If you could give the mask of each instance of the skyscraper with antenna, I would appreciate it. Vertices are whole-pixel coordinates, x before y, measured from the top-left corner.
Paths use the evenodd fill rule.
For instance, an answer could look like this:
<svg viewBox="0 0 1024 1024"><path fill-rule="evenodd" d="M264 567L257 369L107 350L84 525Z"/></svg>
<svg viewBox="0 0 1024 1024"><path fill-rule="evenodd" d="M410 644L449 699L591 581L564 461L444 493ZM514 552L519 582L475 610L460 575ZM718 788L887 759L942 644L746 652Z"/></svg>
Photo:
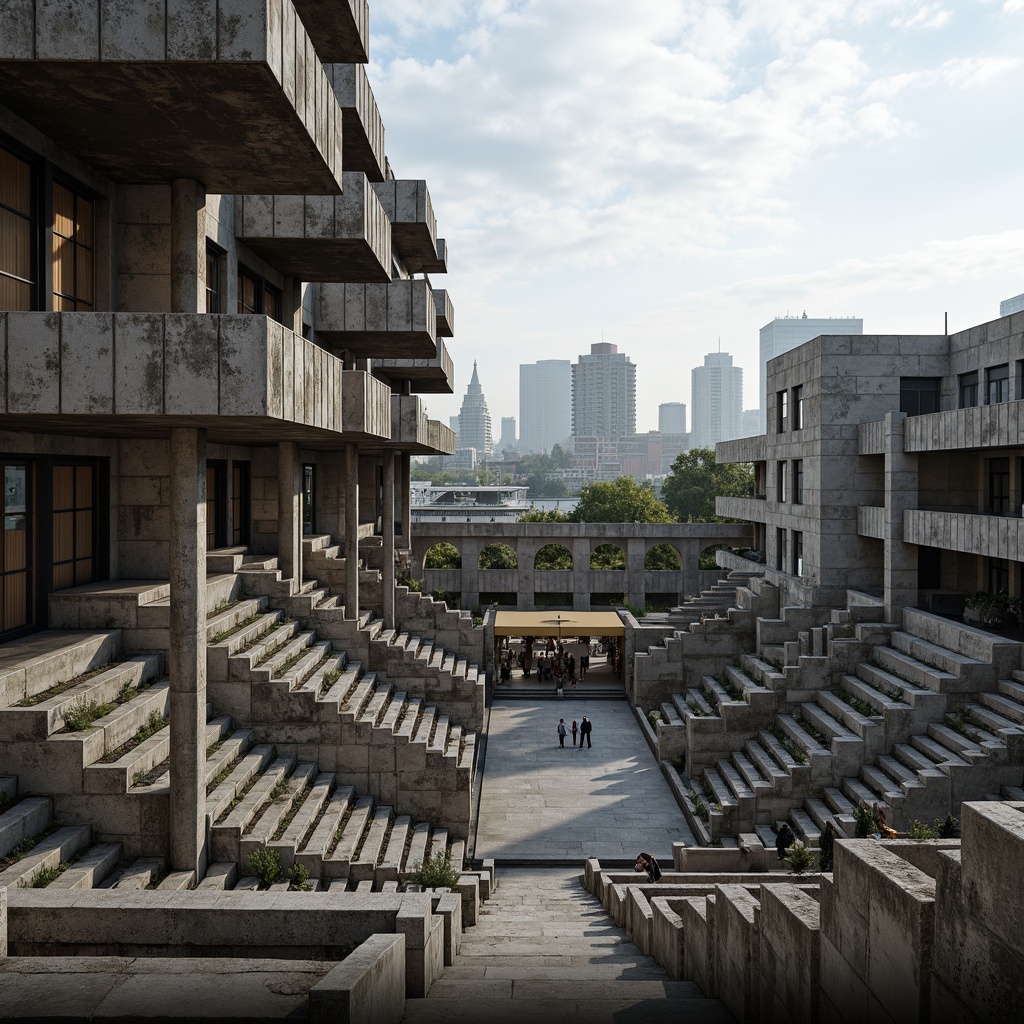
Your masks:
<svg viewBox="0 0 1024 1024"><path fill-rule="evenodd" d="M493 450L491 418L478 376L477 364L474 360L472 377L463 401L459 415L458 443L461 449L474 448L478 459L491 455Z"/></svg>

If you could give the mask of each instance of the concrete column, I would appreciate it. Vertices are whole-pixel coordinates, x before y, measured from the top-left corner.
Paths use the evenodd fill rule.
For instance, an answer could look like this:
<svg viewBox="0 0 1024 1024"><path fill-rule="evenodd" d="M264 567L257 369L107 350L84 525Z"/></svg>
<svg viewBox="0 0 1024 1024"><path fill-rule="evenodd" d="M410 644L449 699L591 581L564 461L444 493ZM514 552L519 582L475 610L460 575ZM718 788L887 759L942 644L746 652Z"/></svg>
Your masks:
<svg viewBox="0 0 1024 1024"><path fill-rule="evenodd" d="M195 871L198 880L205 871L207 861L205 757L206 753L206 432L196 428L172 428L170 432L170 539L169 562L170 592L169 647L170 707L170 867L174 870Z"/></svg>
<svg viewBox="0 0 1024 1024"><path fill-rule="evenodd" d="M278 443L278 559L283 579L294 579L301 586L302 578L302 491L301 462L297 443L285 441Z"/></svg>
<svg viewBox="0 0 1024 1024"><path fill-rule="evenodd" d="M885 491L884 584L885 617L887 622L902 622L902 608L915 606L918 597L917 546L903 542L903 511L918 507L917 472L917 457L904 453L904 431L906 413L888 413L885 418Z"/></svg>
<svg viewBox="0 0 1024 1024"><path fill-rule="evenodd" d="M206 195L204 185L192 179L174 179L171 183L171 312L188 313L205 312L206 305L205 286L206 244Z"/></svg>
<svg viewBox="0 0 1024 1024"><path fill-rule="evenodd" d="M461 555L461 608L471 610L478 608L480 603L480 593L479 564L480 554L486 543L476 537L464 536L460 545Z"/></svg>
<svg viewBox="0 0 1024 1024"><path fill-rule="evenodd" d="M591 611L590 567L591 549L590 539L586 537L575 537L572 542L572 551L574 571L573 580L573 611Z"/></svg>
<svg viewBox="0 0 1024 1024"><path fill-rule="evenodd" d="M358 448L354 443L345 446L345 513L344 550L346 563L345 570L345 614L347 619L357 619L359 615L359 565L358 550L359 528L359 469Z"/></svg>
<svg viewBox="0 0 1024 1024"><path fill-rule="evenodd" d="M382 591L383 616L385 628L396 628L395 593L395 526L396 522L395 509L395 458L393 450L387 449L384 454L383 463L383 503L382 522L383 544Z"/></svg>
<svg viewBox="0 0 1024 1024"><path fill-rule="evenodd" d="M411 526L411 456L407 451L399 454L399 465L400 471L399 480L400 522L403 549L411 550L412 537Z"/></svg>
<svg viewBox="0 0 1024 1024"><path fill-rule="evenodd" d="M524 611L534 610L535 565L537 551L543 545L533 538L521 538L517 545L518 585L517 604L517 610Z"/></svg>
<svg viewBox="0 0 1024 1024"><path fill-rule="evenodd" d="M644 570L646 547L644 538L627 538L626 545L627 595L627 603L634 608L641 609L645 608L646 598L644 575Z"/></svg>

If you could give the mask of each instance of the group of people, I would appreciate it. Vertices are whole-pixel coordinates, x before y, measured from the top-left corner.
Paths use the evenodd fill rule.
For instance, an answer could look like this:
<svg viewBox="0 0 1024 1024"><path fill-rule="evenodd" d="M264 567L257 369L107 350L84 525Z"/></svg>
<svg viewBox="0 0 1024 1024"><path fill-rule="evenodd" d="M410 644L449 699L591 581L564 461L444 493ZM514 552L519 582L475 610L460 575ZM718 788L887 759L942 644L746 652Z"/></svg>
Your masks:
<svg viewBox="0 0 1024 1024"><path fill-rule="evenodd" d="M536 660L537 681L555 682L560 691L566 686L575 687L586 678L589 667L591 647L585 646L577 661L576 655L566 648L565 643L549 637L544 650ZM513 664L518 665L525 678L529 678L534 668L533 649L534 638L526 636L522 650L515 653L508 647L500 661L500 677L504 682L511 678Z"/></svg>
<svg viewBox="0 0 1024 1024"><path fill-rule="evenodd" d="M577 736L579 740L578 749L582 749L585 738L588 749L592 747L591 739L592 729L592 724L585 714L580 724L573 718L571 726L571 733L574 747L577 747ZM559 746L564 748L566 737L569 731L565 723L564 718L560 718L557 728L557 733L559 741Z"/></svg>

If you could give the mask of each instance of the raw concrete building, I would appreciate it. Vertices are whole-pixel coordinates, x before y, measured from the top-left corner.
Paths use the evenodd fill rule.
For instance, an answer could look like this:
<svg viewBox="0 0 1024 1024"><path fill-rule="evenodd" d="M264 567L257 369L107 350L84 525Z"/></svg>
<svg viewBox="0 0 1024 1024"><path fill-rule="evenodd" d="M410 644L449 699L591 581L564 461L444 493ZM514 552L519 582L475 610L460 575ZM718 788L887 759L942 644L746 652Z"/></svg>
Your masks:
<svg viewBox="0 0 1024 1024"><path fill-rule="evenodd" d="M807 318L806 310L801 316L789 316L774 318L759 331L759 431L765 430L766 414L766 375L768 362L775 357L789 351L820 334L837 335L859 335L863 333L863 319L848 317L822 318Z"/></svg>
<svg viewBox="0 0 1024 1024"><path fill-rule="evenodd" d="M591 437L612 441L636 431L636 367L624 353L619 353L616 345L605 343L592 344L590 355L580 355L577 363L572 365L572 434L574 438Z"/></svg>
<svg viewBox="0 0 1024 1024"><path fill-rule="evenodd" d="M962 610L965 596L980 591L1022 593L1024 549L1020 512L1024 498L1024 419L1017 423L1024 387L1024 312L947 336L865 336L852 345L848 337L821 336L768 363L768 433L718 446L719 461L754 462L760 498L718 498L719 514L750 520L759 534L754 546L765 552L768 576L784 590L786 601L815 607L843 601L849 589L882 597L888 622L904 607Z"/></svg>
<svg viewBox="0 0 1024 1024"><path fill-rule="evenodd" d="M659 404L658 431L665 434L687 434L687 407L685 403L679 402Z"/></svg>
<svg viewBox="0 0 1024 1024"><path fill-rule="evenodd" d="M703 366L692 369L691 401L693 408L690 442L693 447L711 447L719 441L739 437L742 431L743 393L742 368L732 366L732 356L727 353L718 352L706 354Z"/></svg>
<svg viewBox="0 0 1024 1024"><path fill-rule="evenodd" d="M542 360L535 363L520 365L519 418L519 447L524 454L549 453L555 445L565 445L572 434L572 365L570 360Z"/></svg>
<svg viewBox="0 0 1024 1024"><path fill-rule="evenodd" d="M460 448L474 448L478 459L483 460L493 452L493 446L491 418L479 379L476 360L474 361L472 377L465 394L459 415L458 443Z"/></svg>
<svg viewBox="0 0 1024 1024"><path fill-rule="evenodd" d="M1014 313L1024 312L1024 293L1006 299L1000 302L1000 317L1008 316Z"/></svg>

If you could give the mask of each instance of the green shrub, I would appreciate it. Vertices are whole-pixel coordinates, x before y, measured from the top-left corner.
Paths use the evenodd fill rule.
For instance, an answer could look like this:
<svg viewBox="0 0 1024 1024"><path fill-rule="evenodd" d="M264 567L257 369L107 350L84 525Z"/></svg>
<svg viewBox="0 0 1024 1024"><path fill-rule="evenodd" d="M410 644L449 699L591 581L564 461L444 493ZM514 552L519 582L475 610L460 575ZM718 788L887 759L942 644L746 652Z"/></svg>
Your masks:
<svg viewBox="0 0 1024 1024"><path fill-rule="evenodd" d="M938 834L937 830L917 819L915 819L907 834L909 839L918 840L928 840L937 838ZM936 825L940 824L937 820Z"/></svg>
<svg viewBox="0 0 1024 1024"><path fill-rule="evenodd" d="M453 889L457 883L460 876L460 871L452 865L450 852L438 853L420 865L410 877L409 881L422 889Z"/></svg>
<svg viewBox="0 0 1024 1024"><path fill-rule="evenodd" d="M652 727L656 730L659 723L663 720L663 716L661 710L653 710L648 713L647 717Z"/></svg>
<svg viewBox="0 0 1024 1024"><path fill-rule="evenodd" d="M873 810L861 805L856 808L855 815L855 837L860 839L867 838L878 831L878 824Z"/></svg>
<svg viewBox="0 0 1024 1024"><path fill-rule="evenodd" d="M305 865L298 863L294 863L288 872L289 886L289 891L313 891L313 886L309 880L309 870Z"/></svg>
<svg viewBox="0 0 1024 1024"><path fill-rule="evenodd" d="M63 716L65 727L70 731L81 731L90 727L93 722L107 714L112 710L112 706L108 704L101 704L94 700L87 700L83 698L65 709Z"/></svg>
<svg viewBox="0 0 1024 1024"><path fill-rule="evenodd" d="M47 886L57 879L68 867L68 863L64 862L55 867L41 867L32 875L30 880L25 887L32 888L43 888Z"/></svg>
<svg viewBox="0 0 1024 1024"><path fill-rule="evenodd" d="M266 889L278 881L281 874L281 861L280 854L275 850L271 850L262 846L251 853L248 860L250 874L259 880L261 889Z"/></svg>
<svg viewBox="0 0 1024 1024"><path fill-rule="evenodd" d="M814 854L801 841L795 841L787 848L785 860L789 863L792 873L801 874L812 867L814 862Z"/></svg>
<svg viewBox="0 0 1024 1024"><path fill-rule="evenodd" d="M937 819L935 823L938 837L942 839L959 839L961 836L961 829L959 820L950 812L945 819L941 820Z"/></svg>

